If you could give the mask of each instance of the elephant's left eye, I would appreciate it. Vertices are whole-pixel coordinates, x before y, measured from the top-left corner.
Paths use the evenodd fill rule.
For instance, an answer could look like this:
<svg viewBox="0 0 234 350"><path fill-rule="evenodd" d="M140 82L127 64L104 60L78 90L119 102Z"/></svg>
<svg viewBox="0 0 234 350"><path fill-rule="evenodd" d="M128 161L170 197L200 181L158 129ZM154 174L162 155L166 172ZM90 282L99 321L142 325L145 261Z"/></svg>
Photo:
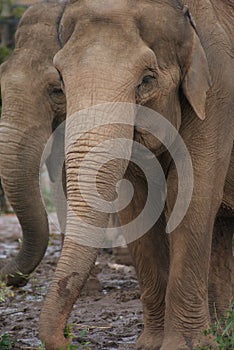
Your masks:
<svg viewBox="0 0 234 350"><path fill-rule="evenodd" d="M154 82L155 81L155 77L151 75L149 75L145 76L142 80L141 86L143 84L149 84Z"/></svg>
<svg viewBox="0 0 234 350"><path fill-rule="evenodd" d="M146 102L146 100L150 99L154 93L157 84L156 75L152 72L149 73L145 75L142 79L141 83L137 86L136 91L136 102L138 103L142 103Z"/></svg>

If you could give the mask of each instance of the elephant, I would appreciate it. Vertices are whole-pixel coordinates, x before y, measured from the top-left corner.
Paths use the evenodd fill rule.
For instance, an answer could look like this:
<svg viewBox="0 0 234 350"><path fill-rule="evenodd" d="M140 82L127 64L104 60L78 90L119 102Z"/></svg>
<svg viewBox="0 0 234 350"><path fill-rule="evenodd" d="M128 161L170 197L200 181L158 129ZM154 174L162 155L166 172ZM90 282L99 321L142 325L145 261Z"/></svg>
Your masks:
<svg viewBox="0 0 234 350"><path fill-rule="evenodd" d="M202 336L202 331L209 326L214 303L219 316L224 313L232 298L231 269L234 201L233 154L234 125L233 112L233 81L229 75L233 69L232 58L233 6L230 1L213 0L201 1L178 1L174 0L156 1L99 0L67 1L58 27L61 50L54 56L54 64L60 74L67 101L67 122L77 112L109 101L115 105L120 102L137 103L159 112L178 130L186 145L192 160L194 180L192 198L182 222L167 237L166 233L166 222L172 214L176 200L178 181L174 164L163 148L140 129L123 126L113 127L111 116L109 129L86 132L78 141L74 150L68 148L66 159L68 207L88 222L105 226L108 220L108 214L93 210L90 203L95 207L96 198L88 184L88 179L99 170L102 157L99 153L94 155L97 164L91 166L85 158L87 154L94 153L96 144L109 138L133 139L148 146L157 156L164 167L167 179L167 193L166 208L158 221L145 235L128 245L135 264L140 286L144 313L144 330L137 343L137 349L149 349L172 350L191 349L199 344L216 346L212 339ZM41 312L39 327L40 337L48 349L65 349L68 343L63 334L66 321L96 259L97 248L79 244L78 236L89 234L89 228L74 225L74 218L68 208L66 232L62 253L52 282ZM110 201L115 198L115 183L124 177L134 185L136 195L126 209L118 213L121 226L139 214L147 194L147 187L141 173L129 162L113 162L101 170L98 182L99 192ZM86 184L76 183L81 161L86 165ZM80 118L78 129L91 128L94 118ZM89 206L82 197L80 187L86 187ZM108 150L104 149L103 157L108 159ZM133 114L128 114L131 126Z"/></svg>
<svg viewBox="0 0 234 350"><path fill-rule="evenodd" d="M133 200L117 214L122 227L142 212L148 193L145 178L133 162L116 160L110 161L109 153L113 150L104 145L107 140L115 138L119 148L128 148L127 152L131 153L131 146L122 140L131 140L146 147L156 156L165 172L167 187L166 205L159 219L144 235L128 245L135 265L140 287L144 318L144 330L137 342L137 350L183 350L192 349L198 345L216 347L215 339L203 336L203 330L210 326L214 303L219 316L224 313L232 298L232 237L234 229L234 210L233 143L234 137L233 98L234 84L231 74L233 70L233 2L224 0L130 0L69 0L65 5L59 18L58 33L60 48L54 58L54 64L61 77L62 88L66 96L66 150L65 155L67 194L67 217L65 239L56 271L42 308L39 323L39 335L48 350L66 349L69 340L64 337L66 322L95 261L98 248L87 241L81 244L79 238L95 236L95 227L106 227L109 215L107 211L97 210L98 193L108 202L114 201L116 197L116 183L124 178L134 186ZM185 144L191 158L193 173L193 189L190 202L182 221L167 235L167 222L171 220L177 200L177 190L179 183L176 166L161 141L138 127L136 123L137 108L125 114L126 121L120 118L119 124L112 121L120 102L143 106L162 115L178 132ZM101 104L106 104L105 126L97 126L92 111ZM72 116L85 110L89 112L76 120L77 128L73 129ZM89 179L96 175L98 192L89 185ZM77 182L82 162L84 176ZM81 217L82 224L76 225L75 216ZM101 152L95 148L100 143L104 144ZM77 133L76 143L69 142ZM153 196L156 202L158 194L156 190ZM157 124L149 126L157 129Z"/></svg>
<svg viewBox="0 0 234 350"><path fill-rule="evenodd" d="M26 285L30 274L42 260L48 244L49 231L47 215L41 198L39 184L39 171L42 153L45 145L52 132L66 117L66 100L61 87L59 74L53 65L53 58L59 47L57 36L57 19L61 11L62 5L55 2L35 4L25 11L19 25L15 37L16 41L14 50L9 59L0 66L2 100L2 115L0 123L0 172L6 194L17 216L22 228L23 240L20 250L17 256L0 269L0 277L5 280L8 285L21 286Z"/></svg>

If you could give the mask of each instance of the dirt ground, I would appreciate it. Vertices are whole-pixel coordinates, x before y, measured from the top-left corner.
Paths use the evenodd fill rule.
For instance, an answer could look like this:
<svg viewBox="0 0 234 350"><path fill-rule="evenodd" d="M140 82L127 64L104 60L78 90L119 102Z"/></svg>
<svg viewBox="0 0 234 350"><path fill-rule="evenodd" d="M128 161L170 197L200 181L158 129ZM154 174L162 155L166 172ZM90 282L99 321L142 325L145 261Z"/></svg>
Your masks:
<svg viewBox="0 0 234 350"><path fill-rule="evenodd" d="M94 274L97 274L98 278L91 278L81 297L75 305L68 323L72 327L73 337L73 342L77 349L95 349L99 350L126 349L134 349L136 340L142 329L142 312L138 284L133 266L117 263L116 257L104 250L99 256L96 264ZM38 338L38 319L43 300L53 275L60 251L60 235L53 224L51 226L50 243L45 257L31 278L27 286L20 289L13 289L14 296L6 296L5 301L0 302L0 336L7 334L15 342L11 349L19 350L28 349L40 349L41 344ZM21 231L15 215L2 215L0 219L0 258L5 260L16 254L20 243ZM4 350L0 345L0 350Z"/></svg>

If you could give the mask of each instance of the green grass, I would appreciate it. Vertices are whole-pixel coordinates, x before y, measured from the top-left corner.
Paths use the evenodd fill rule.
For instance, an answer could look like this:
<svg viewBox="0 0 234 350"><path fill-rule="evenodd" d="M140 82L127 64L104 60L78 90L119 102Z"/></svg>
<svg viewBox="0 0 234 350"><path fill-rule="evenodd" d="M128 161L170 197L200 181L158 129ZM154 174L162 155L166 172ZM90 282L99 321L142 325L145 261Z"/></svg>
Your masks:
<svg viewBox="0 0 234 350"><path fill-rule="evenodd" d="M84 329L79 333L78 338L78 340L80 344L81 345L77 345L79 346L69 344L67 347L67 350L73 350L84 349L88 347L91 343L90 342L85 340L84 337L87 335L88 331L89 330ZM68 324L64 332L64 336L69 339L71 339L74 337L73 330L73 326L71 323L69 326Z"/></svg>
<svg viewBox="0 0 234 350"><path fill-rule="evenodd" d="M6 286L6 283L2 281L0 281L0 304L5 302L7 298L11 298L14 297L14 293L12 289L12 287L10 287ZM1 350L1 346L0 349Z"/></svg>
<svg viewBox="0 0 234 350"><path fill-rule="evenodd" d="M8 333L4 333L6 334L1 335L0 340L0 350L8 350L13 349L14 343L14 341Z"/></svg>
<svg viewBox="0 0 234 350"><path fill-rule="evenodd" d="M234 348L234 301L231 305L230 309L227 313L226 317L221 318L221 319L216 321L210 328L204 331L204 335L206 336L213 335L218 345L218 349L221 350L233 350ZM211 350L213 349L209 346L207 347L198 347L194 350Z"/></svg>

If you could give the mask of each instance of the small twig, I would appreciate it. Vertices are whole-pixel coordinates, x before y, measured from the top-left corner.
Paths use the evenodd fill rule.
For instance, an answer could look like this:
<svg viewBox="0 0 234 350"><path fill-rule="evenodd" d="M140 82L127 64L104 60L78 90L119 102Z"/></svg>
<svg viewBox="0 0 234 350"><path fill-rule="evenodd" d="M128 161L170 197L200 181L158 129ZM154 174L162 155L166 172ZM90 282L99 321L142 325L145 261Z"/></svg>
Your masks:
<svg viewBox="0 0 234 350"><path fill-rule="evenodd" d="M113 325L109 324L111 325L103 326L96 326L81 324L76 324L75 326L80 328L87 329L109 329L113 328Z"/></svg>

